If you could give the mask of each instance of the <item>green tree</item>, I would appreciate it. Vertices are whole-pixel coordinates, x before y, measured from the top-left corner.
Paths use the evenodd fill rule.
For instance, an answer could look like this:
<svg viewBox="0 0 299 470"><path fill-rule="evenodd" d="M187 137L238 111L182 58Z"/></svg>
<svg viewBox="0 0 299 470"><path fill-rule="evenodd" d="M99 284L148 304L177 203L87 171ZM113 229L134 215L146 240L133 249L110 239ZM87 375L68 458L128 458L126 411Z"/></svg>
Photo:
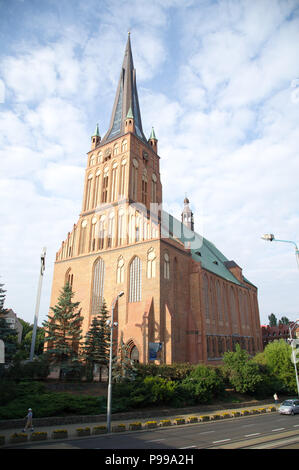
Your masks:
<svg viewBox="0 0 299 470"><path fill-rule="evenodd" d="M17 331L11 328L7 322L6 317L8 310L4 308L5 299L6 295L5 296L6 291L3 288L4 284L0 284L0 337L3 341L5 346L5 362L7 363L11 362L18 349L17 336Z"/></svg>
<svg viewBox="0 0 299 470"><path fill-rule="evenodd" d="M286 343L283 339L270 342L265 348L263 353L264 363L267 365L268 373L278 381L280 385L280 392L292 393L296 392L296 381L294 365L291 358L292 354L292 349L290 345Z"/></svg>
<svg viewBox="0 0 299 470"><path fill-rule="evenodd" d="M94 366L98 364L100 372L100 382L102 377L102 368L108 366L109 358L110 333L110 329L107 323L109 314L104 300L100 309L100 314L93 318L91 325L85 337L84 352L87 368L87 373L90 379L94 378L93 377Z"/></svg>
<svg viewBox="0 0 299 470"><path fill-rule="evenodd" d="M275 315L276 314L271 313L268 317L269 322L269 326L274 327L272 326L277 326L277 319Z"/></svg>
<svg viewBox="0 0 299 470"><path fill-rule="evenodd" d="M192 398L197 402L203 403L210 402L214 397L219 395L224 392L224 382L223 378L218 369L211 367L203 365L198 365L182 382L182 393L188 395Z"/></svg>
<svg viewBox="0 0 299 470"><path fill-rule="evenodd" d="M246 350L242 350L239 344L236 344L236 348L235 352L225 352L223 358L223 370L224 374L237 392L244 393L254 393L263 379L259 365L255 362L251 360L249 355Z"/></svg>
<svg viewBox="0 0 299 470"><path fill-rule="evenodd" d="M56 305L50 308L54 314L50 316L48 321L43 322L43 326L45 331L45 340L47 344L47 348L46 352L52 365L59 365L61 369L61 377L69 374L76 373L80 370L79 355L79 350L82 338L82 326L83 317L81 317L81 309L79 309L80 302L73 302L74 293L71 286L67 282L62 289Z"/></svg>

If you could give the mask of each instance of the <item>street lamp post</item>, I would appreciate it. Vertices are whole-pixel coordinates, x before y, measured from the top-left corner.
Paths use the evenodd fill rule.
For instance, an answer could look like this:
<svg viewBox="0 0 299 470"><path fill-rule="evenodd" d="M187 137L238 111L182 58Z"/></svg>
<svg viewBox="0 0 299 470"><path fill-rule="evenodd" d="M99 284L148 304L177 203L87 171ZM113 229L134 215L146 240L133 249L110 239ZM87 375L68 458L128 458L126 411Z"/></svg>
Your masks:
<svg viewBox="0 0 299 470"><path fill-rule="evenodd" d="M32 337L31 347L30 354L30 361L34 360L33 359L35 346L36 339L36 336L38 317L40 303L43 275L45 270L45 266L46 248L44 247L40 258L41 260L40 273L38 286L36 304L34 322Z"/></svg>
<svg viewBox="0 0 299 470"><path fill-rule="evenodd" d="M293 326L289 326L289 330L290 338L289 340L292 348L292 355L295 371L296 378L297 390L298 398L299 396L299 381L298 377L297 364L295 351L296 347L296 343L294 343L294 341L292 337L292 332L295 327L298 326L299 319L297 320L296 320Z"/></svg>
<svg viewBox="0 0 299 470"><path fill-rule="evenodd" d="M296 320L295 323L292 328L290 326L289 328L289 332L290 336L289 341L292 347L292 356L295 370L297 389L298 397L299 395L299 384L297 366L296 364L295 349L292 337L292 331L296 325L299 321L299 320ZM293 241L276 239L273 234L266 234L261 237L261 238L268 241L274 241L279 242L288 243L292 244L295 248L295 254L298 266L299 268L299 250L296 243Z"/></svg>
<svg viewBox="0 0 299 470"><path fill-rule="evenodd" d="M115 305L118 299L119 298L125 294L122 290L114 299L112 303L111 314L111 321L109 322L110 326L110 347L109 362L108 383L107 406L107 433L111 432L111 411L112 391L112 367L113 333L113 327L117 325L114 324L114 311Z"/></svg>

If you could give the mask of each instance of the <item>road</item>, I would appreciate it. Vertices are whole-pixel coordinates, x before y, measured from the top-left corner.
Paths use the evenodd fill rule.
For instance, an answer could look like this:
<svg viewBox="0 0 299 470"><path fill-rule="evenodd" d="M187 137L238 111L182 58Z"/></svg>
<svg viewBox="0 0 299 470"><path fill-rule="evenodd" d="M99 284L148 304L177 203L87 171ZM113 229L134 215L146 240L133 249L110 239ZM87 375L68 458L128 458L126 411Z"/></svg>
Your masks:
<svg viewBox="0 0 299 470"><path fill-rule="evenodd" d="M64 441L24 444L23 448L48 449L154 449L211 449L264 448L299 448L299 415L291 416L280 415L276 413L263 414L204 423L174 426L152 430L129 432L83 438L69 439Z"/></svg>

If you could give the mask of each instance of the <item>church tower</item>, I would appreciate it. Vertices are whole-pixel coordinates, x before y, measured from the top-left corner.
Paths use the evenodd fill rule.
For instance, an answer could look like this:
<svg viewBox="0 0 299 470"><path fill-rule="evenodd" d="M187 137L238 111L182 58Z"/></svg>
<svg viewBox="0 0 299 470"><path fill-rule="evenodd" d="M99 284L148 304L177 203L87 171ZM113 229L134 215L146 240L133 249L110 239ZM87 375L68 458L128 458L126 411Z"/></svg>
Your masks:
<svg viewBox="0 0 299 470"><path fill-rule="evenodd" d="M147 140L143 131L130 38L129 33L108 129L102 138L98 123L91 139L91 146L87 154L82 205L78 220L66 237L56 255L50 306L56 305L61 289L66 282L70 283L75 294L75 301L79 301L83 319L82 330L85 337L94 316L98 315L104 299L109 310L116 296L123 291L124 295L119 299L114 312L118 326L115 330L115 342L123 341L127 346L131 358L146 363L151 360L167 363L191 362L195 363L221 360L221 354L242 340L249 351L258 350L261 341L256 287L244 278L241 268L235 269L236 263L229 261L211 242L193 233L196 246L184 237L194 231L193 215L186 196L181 222L162 210L162 186L160 176L160 158L158 154L158 141L153 127Z"/></svg>

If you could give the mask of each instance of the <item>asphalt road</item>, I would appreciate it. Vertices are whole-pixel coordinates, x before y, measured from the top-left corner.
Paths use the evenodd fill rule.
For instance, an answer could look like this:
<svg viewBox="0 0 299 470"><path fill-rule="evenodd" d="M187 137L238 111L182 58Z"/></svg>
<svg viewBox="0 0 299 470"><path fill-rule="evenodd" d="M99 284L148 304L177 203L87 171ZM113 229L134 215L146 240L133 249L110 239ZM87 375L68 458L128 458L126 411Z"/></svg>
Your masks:
<svg viewBox="0 0 299 470"><path fill-rule="evenodd" d="M299 448L299 415L291 416L280 415L276 412L258 415L190 425L181 425L142 431L96 436L85 438L69 439L65 441L34 444L26 444L22 448L49 449L138 449L191 449L244 448L279 448L280 441L283 448Z"/></svg>

